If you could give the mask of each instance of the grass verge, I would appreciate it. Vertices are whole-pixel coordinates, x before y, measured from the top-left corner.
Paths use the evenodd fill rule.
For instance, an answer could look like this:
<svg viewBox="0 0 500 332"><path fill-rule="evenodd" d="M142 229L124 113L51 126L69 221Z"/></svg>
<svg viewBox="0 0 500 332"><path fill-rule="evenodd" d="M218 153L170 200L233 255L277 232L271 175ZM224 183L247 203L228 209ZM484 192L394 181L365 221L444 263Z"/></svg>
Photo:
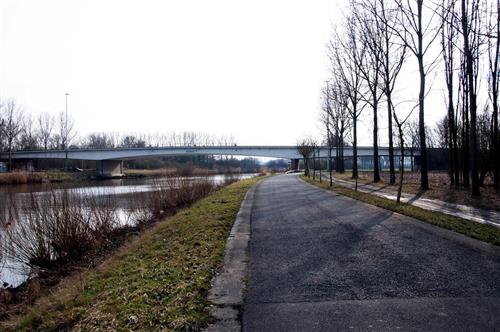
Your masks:
<svg viewBox="0 0 500 332"><path fill-rule="evenodd" d="M472 196L469 188L453 186L449 184L449 177L448 173L434 171L429 173L429 183L430 189L422 191L420 187L420 172L406 172L403 185L403 193L418 195L419 197L440 200L446 202L470 206L478 208L489 209L500 211L500 191L495 189L489 180L481 189L481 197L475 197ZM363 171L359 171L358 185L367 185L391 191L395 194L398 188L397 184L391 185L389 182L389 172L385 171L380 172L381 181L377 182L373 182L373 172ZM334 178L354 183L350 172L340 173L334 172ZM396 174L396 183L398 183L399 174Z"/></svg>
<svg viewBox="0 0 500 332"><path fill-rule="evenodd" d="M225 242L245 194L250 187L257 182L259 178L254 178L237 182L216 192L170 218L159 223L120 250L96 269L88 270L66 280L50 295L40 300L26 311L25 315L12 318L0 325L0 330L42 330L46 331L67 330L197 330L211 321L207 309L206 294L210 287L210 282L222 260Z"/></svg>
<svg viewBox="0 0 500 332"><path fill-rule="evenodd" d="M438 212L429 211L406 203L397 204L396 201L357 191L335 184L331 188L328 181L321 182L301 175L303 180L311 184L324 189L333 191L345 196L373 205L395 212L421 220L430 224L454 231L485 242L500 246L500 229L492 225L480 224L472 221Z"/></svg>

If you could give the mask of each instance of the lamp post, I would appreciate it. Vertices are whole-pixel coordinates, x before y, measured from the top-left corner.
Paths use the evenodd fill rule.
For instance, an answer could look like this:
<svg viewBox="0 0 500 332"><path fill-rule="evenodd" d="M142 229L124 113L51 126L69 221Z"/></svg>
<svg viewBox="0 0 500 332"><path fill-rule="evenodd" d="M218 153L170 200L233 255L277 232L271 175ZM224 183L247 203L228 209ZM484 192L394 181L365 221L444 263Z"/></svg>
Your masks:
<svg viewBox="0 0 500 332"><path fill-rule="evenodd" d="M64 132L65 138L65 162L64 169L67 170L68 156L68 98L69 94L67 93L65 93L65 128Z"/></svg>
<svg viewBox="0 0 500 332"><path fill-rule="evenodd" d="M331 112L330 105L330 82L328 79L326 82L326 95L327 117L327 133L328 155L328 168L330 180L329 186L332 187L332 181L333 183L332 176L332 146L333 144L331 135L330 122L330 116ZM336 162L338 163L338 157Z"/></svg>

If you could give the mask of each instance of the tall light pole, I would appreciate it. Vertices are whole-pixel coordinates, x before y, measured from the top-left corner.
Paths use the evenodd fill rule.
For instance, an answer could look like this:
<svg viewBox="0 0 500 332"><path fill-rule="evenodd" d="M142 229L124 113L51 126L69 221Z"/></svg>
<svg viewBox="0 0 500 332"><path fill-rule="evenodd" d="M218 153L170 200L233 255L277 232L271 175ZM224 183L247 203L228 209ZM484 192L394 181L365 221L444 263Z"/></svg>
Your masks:
<svg viewBox="0 0 500 332"><path fill-rule="evenodd" d="M333 143L331 140L332 138L330 126L330 116L331 112L330 105L330 82L328 79L326 82L326 92L327 120L327 133L328 155L328 169L330 178L330 182L329 184L331 188L332 186L333 181L332 176L332 147ZM338 164L338 157L336 161Z"/></svg>
<svg viewBox="0 0 500 332"><path fill-rule="evenodd" d="M67 93L65 93L65 129L64 133L65 137L65 162L64 169L67 170L68 156L68 98L69 94Z"/></svg>

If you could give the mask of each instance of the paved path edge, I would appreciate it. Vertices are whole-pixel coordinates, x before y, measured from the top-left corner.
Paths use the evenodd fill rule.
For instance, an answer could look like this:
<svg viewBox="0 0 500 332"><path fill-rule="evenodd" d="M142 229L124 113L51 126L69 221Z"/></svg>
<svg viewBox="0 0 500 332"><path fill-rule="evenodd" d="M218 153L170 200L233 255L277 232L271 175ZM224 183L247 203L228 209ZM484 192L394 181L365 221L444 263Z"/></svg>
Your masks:
<svg viewBox="0 0 500 332"><path fill-rule="evenodd" d="M440 236L474 248L476 248L497 256L500 257L500 247L483 241L464 234L459 233L450 229L447 229L410 216L405 215L388 209L364 202L348 196L345 196L335 191L319 187L306 181L299 176L299 180L308 185L331 194L332 195L338 195L350 200L353 200L365 205L388 211L397 216L404 218L406 218L416 226L420 228L439 235Z"/></svg>
<svg viewBox="0 0 500 332"><path fill-rule="evenodd" d="M425 198L419 197L415 194L411 194L403 192L401 198L402 202L418 207L422 209L434 212L438 212L468 220L478 223L492 225L496 227L500 227L500 211L475 207L462 204L453 203L435 199ZM397 192L390 189L377 187L370 184L362 183L358 183L358 191L395 201L396 200ZM346 188L353 190L354 184L353 182L333 177L333 182ZM328 181L329 181L329 174L327 174L322 177Z"/></svg>
<svg viewBox="0 0 500 332"><path fill-rule="evenodd" d="M212 286L208 294L208 299L212 304L210 310L210 314L218 320L208 326L205 331L241 331L241 309L243 304L248 270L248 247L250 236L250 231L251 217L255 193L258 186L263 181L261 180L250 188L247 192L242 202L229 236L227 240L224 252L223 265L220 271L212 281Z"/></svg>

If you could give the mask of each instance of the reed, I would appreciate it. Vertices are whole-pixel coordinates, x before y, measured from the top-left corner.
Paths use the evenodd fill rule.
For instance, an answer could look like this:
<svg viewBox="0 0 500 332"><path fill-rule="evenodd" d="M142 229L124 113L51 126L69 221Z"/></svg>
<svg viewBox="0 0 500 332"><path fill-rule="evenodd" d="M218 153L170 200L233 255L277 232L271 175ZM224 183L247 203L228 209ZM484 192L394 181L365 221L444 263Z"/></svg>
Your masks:
<svg viewBox="0 0 500 332"><path fill-rule="evenodd" d="M28 266L40 274L74 262L79 262L88 253L97 248L100 241L108 236L118 223L114 207L111 200L104 205L97 201L92 195L86 196L76 193L70 193L66 190L57 190L53 189L47 194L41 196L31 192L29 204L21 213L16 214L21 217L6 231L6 247L5 254L11 260Z"/></svg>
<svg viewBox="0 0 500 332"><path fill-rule="evenodd" d="M19 184L36 183L40 183L48 181L41 173L23 172L15 172L9 173L0 174L0 185L11 184Z"/></svg>
<svg viewBox="0 0 500 332"><path fill-rule="evenodd" d="M89 260L93 253L101 252L106 245L114 241L113 235L130 226L141 228L157 220L166 214L172 214L206 196L218 188L211 179L206 177L188 178L176 176L169 176L154 182L152 191L145 193L136 193L127 197L129 224L122 223L117 212L116 197L112 195L84 194L54 187L42 195L31 193L29 197L29 204L20 211L15 204L10 204L8 210L3 215L3 224L7 219L10 224L3 237L4 247L2 251L8 260L28 266L38 275L52 274L67 270L68 266L78 265Z"/></svg>

